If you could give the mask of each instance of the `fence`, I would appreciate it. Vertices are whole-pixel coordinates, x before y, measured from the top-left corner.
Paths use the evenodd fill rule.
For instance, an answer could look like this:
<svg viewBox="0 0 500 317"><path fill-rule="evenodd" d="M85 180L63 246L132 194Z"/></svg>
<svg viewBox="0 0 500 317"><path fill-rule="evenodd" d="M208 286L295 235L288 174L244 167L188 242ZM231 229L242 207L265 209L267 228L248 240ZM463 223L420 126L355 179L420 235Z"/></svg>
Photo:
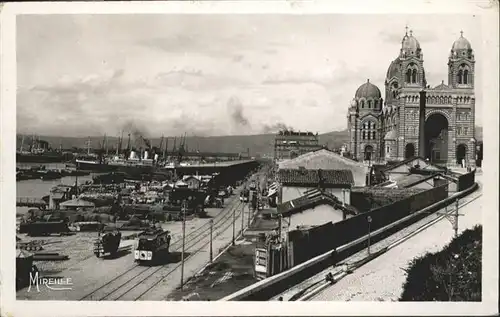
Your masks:
<svg viewBox="0 0 500 317"><path fill-rule="evenodd" d="M260 281L245 288L222 299L222 301L230 301L241 300L245 301L258 300L267 300L302 281L316 274L347 256L357 251L364 247L363 243L366 242L367 232L364 232L359 238L343 245L337 241L334 244L338 245L336 251L330 250L294 267L283 272ZM373 232L374 241L378 241L391 232L395 232L408 225L437 210L468 194L477 189L477 184L473 184L470 188L447 198L447 186L438 187L428 190L426 194L416 198L424 199L429 197L437 202L433 204L429 202L424 202L426 207L418 211L408 211L406 217L400 217L399 221L391 223L386 227L379 228L378 232ZM384 207L377 210L389 212L388 208ZM346 223L355 217L340 223ZM360 216L366 217L366 213Z"/></svg>
<svg viewBox="0 0 500 317"><path fill-rule="evenodd" d="M424 191L424 189L406 188L377 188L365 187L363 188L356 188L351 191L351 205L361 212L367 212L375 208L382 207L412 196Z"/></svg>
<svg viewBox="0 0 500 317"><path fill-rule="evenodd" d="M306 231L293 231L289 233L289 240L293 247L293 263L289 263L289 267L302 263L318 255L355 240L371 231L377 230L417 211L431 205L448 197L448 185L446 184L416 194L390 204L336 223L327 223L321 226L315 227ZM369 216L371 220L369 223L368 218Z"/></svg>

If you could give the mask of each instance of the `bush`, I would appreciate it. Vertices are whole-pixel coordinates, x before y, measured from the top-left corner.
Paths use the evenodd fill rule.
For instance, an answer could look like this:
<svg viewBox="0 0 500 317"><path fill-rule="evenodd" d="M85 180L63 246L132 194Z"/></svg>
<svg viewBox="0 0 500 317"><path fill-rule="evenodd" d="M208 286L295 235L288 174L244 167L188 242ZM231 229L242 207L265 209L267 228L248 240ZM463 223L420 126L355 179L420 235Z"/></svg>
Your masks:
<svg viewBox="0 0 500 317"><path fill-rule="evenodd" d="M466 230L459 236L451 241L442 251L435 253L428 253L421 257L414 259L410 264L407 273L407 279L404 285L402 295L399 301L481 301L481 277L482 241L482 226L477 226L472 229Z"/></svg>

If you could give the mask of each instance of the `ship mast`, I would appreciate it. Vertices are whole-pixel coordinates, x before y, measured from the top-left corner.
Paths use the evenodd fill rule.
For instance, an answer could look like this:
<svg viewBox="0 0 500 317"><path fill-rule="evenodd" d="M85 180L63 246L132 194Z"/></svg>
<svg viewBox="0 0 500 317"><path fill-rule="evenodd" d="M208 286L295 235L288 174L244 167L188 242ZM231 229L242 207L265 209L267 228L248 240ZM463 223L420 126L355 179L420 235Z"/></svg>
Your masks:
<svg viewBox="0 0 500 317"><path fill-rule="evenodd" d="M166 142L163 154L163 158L166 162L167 158L168 150L168 136L166 139Z"/></svg>
<svg viewBox="0 0 500 317"><path fill-rule="evenodd" d="M130 140L131 136L129 132L128 137L127 151L128 149L130 151L131 150L130 145L131 147L131 138Z"/></svg>
<svg viewBox="0 0 500 317"><path fill-rule="evenodd" d="M159 152L161 153L163 146L164 139L164 135L162 133L162 135L159 147Z"/></svg>
<svg viewBox="0 0 500 317"><path fill-rule="evenodd" d="M87 149L87 153L90 157L91 144L91 140L89 135L87 142L86 141Z"/></svg>
<svg viewBox="0 0 500 317"><path fill-rule="evenodd" d="M120 155L122 151L123 135L123 130L121 130L121 135L119 141L119 152L118 154Z"/></svg>
<svg viewBox="0 0 500 317"><path fill-rule="evenodd" d="M106 134L104 135L105 141L105 145L106 153L105 151L107 157L109 153L108 152L108 139Z"/></svg>
<svg viewBox="0 0 500 317"><path fill-rule="evenodd" d="M117 141L116 148L116 156L120 155L119 154L119 152L120 148L119 150L121 139L119 134Z"/></svg>
<svg viewBox="0 0 500 317"><path fill-rule="evenodd" d="M22 135L21 145L20 150L20 152L23 152L24 142L24 135Z"/></svg>

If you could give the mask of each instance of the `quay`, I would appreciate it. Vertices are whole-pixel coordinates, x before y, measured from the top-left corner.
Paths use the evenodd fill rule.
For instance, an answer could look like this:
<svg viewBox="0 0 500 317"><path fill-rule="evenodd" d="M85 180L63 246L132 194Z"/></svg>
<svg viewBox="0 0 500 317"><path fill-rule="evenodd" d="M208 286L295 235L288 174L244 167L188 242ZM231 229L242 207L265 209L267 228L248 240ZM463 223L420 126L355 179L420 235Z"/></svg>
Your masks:
<svg viewBox="0 0 500 317"><path fill-rule="evenodd" d="M220 179L222 183L232 183L243 178L244 176L248 174L248 171L256 169L260 163L255 160L235 160L233 161L226 161L210 163L202 163L189 165L171 166L160 168L160 171L171 171L175 169L175 173L179 176L190 175L212 175L215 173L219 173L218 179Z"/></svg>
<svg viewBox="0 0 500 317"><path fill-rule="evenodd" d="M19 207L27 207L34 208L45 209L48 207L48 203L42 199L38 198L26 197L18 197L16 200L16 206Z"/></svg>

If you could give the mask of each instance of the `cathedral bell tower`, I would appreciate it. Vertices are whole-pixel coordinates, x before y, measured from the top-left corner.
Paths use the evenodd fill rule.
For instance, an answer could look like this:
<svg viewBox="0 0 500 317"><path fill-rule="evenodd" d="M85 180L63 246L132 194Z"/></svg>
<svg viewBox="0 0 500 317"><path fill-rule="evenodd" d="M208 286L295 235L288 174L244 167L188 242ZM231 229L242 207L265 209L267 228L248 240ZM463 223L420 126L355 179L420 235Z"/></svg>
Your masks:
<svg viewBox="0 0 500 317"><path fill-rule="evenodd" d="M427 86L423 64L423 54L419 43L413 35L411 29L408 36L408 27L407 30L405 35L403 38L399 58L401 65L403 87L410 87L421 88Z"/></svg>
<svg viewBox="0 0 500 317"><path fill-rule="evenodd" d="M448 85L453 88L465 88L474 89L475 59L471 45L467 39L463 37L463 32L460 32L461 34L460 38L455 41L450 52L448 64Z"/></svg>

